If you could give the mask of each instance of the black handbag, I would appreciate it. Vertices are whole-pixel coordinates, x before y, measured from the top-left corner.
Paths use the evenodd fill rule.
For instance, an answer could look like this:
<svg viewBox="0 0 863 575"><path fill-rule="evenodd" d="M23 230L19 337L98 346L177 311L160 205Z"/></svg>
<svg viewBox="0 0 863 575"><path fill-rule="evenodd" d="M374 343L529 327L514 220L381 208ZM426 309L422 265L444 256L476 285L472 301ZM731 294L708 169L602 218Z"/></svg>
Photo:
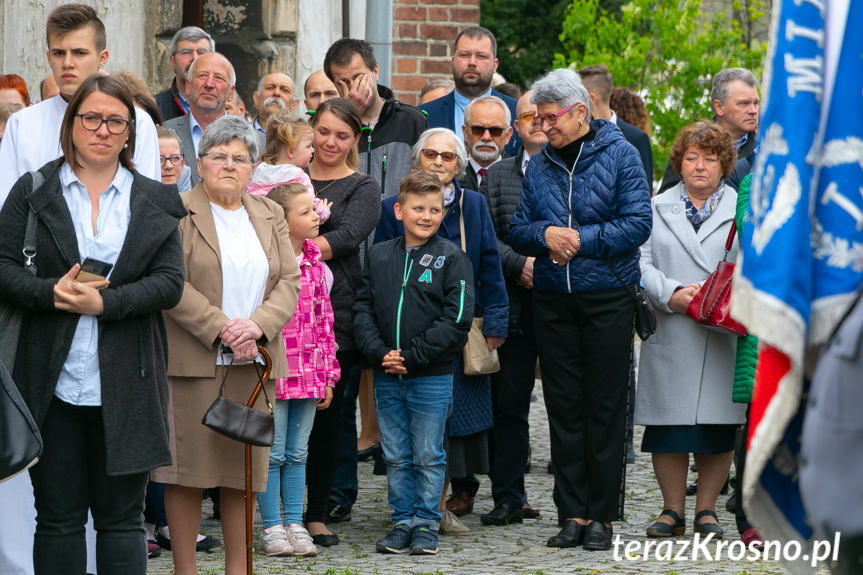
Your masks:
<svg viewBox="0 0 863 575"><path fill-rule="evenodd" d="M0 439L0 482L7 480L37 463L42 452L43 444L39 430L6 367L0 361Z"/></svg>
<svg viewBox="0 0 863 575"><path fill-rule="evenodd" d="M202 419L202 423L213 430L233 440L255 446L270 447L274 441L274 423L273 408L266 391L264 383L269 376L271 369L271 359L266 349L259 347L259 351L266 361L262 372L258 362L253 362L258 376L257 384L246 404L235 401L227 394L226 381L231 365L227 366L224 370L218 397L210 406ZM269 413L256 410L253 406L262 389Z"/></svg>
<svg viewBox="0 0 863 575"><path fill-rule="evenodd" d="M6 302L0 302L0 374L0 482L7 480L37 463L42 452L43 444L40 432L10 374L14 366L24 311L16 305ZM35 277L37 270L34 259L36 255L37 217L31 207L29 211L23 246L23 253L25 257L24 268ZM31 173L32 183L32 190L36 190L44 181L44 176L37 170Z"/></svg>

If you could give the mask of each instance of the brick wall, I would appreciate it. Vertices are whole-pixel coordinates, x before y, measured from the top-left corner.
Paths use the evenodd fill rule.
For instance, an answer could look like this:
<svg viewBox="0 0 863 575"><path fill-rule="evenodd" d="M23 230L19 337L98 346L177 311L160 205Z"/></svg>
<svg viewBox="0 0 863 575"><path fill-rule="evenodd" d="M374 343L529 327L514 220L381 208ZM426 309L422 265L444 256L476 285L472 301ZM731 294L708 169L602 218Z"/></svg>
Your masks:
<svg viewBox="0 0 863 575"><path fill-rule="evenodd" d="M393 58L392 87L398 99L410 104L418 104L420 91L428 79L434 77L451 78L451 46L458 32L467 26L479 24L480 14L479 0L394 0Z"/></svg>

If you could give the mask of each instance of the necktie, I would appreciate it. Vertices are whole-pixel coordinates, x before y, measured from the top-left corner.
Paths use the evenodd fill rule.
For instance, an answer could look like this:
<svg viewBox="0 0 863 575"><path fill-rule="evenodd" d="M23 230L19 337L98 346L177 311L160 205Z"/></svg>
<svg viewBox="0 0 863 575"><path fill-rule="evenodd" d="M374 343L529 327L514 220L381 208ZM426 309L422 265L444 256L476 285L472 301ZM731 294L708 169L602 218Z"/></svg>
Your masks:
<svg viewBox="0 0 863 575"><path fill-rule="evenodd" d="M487 169L485 168L480 168L477 173L480 178L484 177L487 171Z"/></svg>

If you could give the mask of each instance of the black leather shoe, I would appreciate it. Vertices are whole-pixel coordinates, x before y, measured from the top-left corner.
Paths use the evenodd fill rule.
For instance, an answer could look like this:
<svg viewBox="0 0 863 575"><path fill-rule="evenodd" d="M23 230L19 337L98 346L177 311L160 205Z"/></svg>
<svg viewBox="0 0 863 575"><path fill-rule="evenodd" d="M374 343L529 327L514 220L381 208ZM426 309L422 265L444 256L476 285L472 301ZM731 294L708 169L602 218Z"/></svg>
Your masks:
<svg viewBox="0 0 863 575"><path fill-rule="evenodd" d="M703 517L708 516L714 518L718 523L718 518L714 511L706 509L699 512L695 515L694 526L694 531L704 536L706 536L712 533L715 540L722 539L724 532L723 528L717 523L700 523L699 520Z"/></svg>
<svg viewBox="0 0 863 575"><path fill-rule="evenodd" d="M359 462L365 461L375 456L376 452L381 451L381 446L379 442L367 448L357 451L357 458Z"/></svg>
<svg viewBox="0 0 863 575"><path fill-rule="evenodd" d="M586 529L586 525L581 525L573 520L568 520L558 534L548 539L547 544L548 547L563 548L575 547L583 543Z"/></svg>
<svg viewBox="0 0 863 575"><path fill-rule="evenodd" d="M333 523L349 521L351 520L351 508L341 505L330 500L326 517L326 523Z"/></svg>
<svg viewBox="0 0 863 575"><path fill-rule="evenodd" d="M663 509L660 516L665 515L671 518L675 522L672 524L657 521L648 528L646 532L648 537L657 538L666 538L674 536L680 536L685 534L685 520L672 509Z"/></svg>
<svg viewBox="0 0 863 575"><path fill-rule="evenodd" d="M328 534L322 534L313 535L312 539L315 545L326 547L338 545L340 541L338 535L334 533Z"/></svg>
<svg viewBox="0 0 863 575"><path fill-rule="evenodd" d="M611 549L613 530L611 526L606 527L601 521L594 521L586 527L583 546L585 550L595 551Z"/></svg>
<svg viewBox="0 0 863 575"><path fill-rule="evenodd" d="M513 523L522 523L524 515L522 505L513 505L503 502L496 505L490 513L481 516L481 522L485 525L493 525L504 526Z"/></svg>

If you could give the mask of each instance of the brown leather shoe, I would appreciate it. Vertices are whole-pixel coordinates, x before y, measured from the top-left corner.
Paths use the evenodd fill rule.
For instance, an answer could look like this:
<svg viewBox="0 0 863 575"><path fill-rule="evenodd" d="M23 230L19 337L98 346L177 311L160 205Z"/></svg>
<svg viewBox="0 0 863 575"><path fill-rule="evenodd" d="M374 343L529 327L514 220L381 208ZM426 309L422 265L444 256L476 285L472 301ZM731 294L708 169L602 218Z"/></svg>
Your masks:
<svg viewBox="0 0 863 575"><path fill-rule="evenodd" d="M525 502L522 507L523 511L523 517L529 519L534 519L540 517L540 510L532 507L529 503Z"/></svg>
<svg viewBox="0 0 863 575"><path fill-rule="evenodd" d="M448 498L445 505L447 510L459 517L472 512L475 497L463 492L461 493L455 493Z"/></svg>

